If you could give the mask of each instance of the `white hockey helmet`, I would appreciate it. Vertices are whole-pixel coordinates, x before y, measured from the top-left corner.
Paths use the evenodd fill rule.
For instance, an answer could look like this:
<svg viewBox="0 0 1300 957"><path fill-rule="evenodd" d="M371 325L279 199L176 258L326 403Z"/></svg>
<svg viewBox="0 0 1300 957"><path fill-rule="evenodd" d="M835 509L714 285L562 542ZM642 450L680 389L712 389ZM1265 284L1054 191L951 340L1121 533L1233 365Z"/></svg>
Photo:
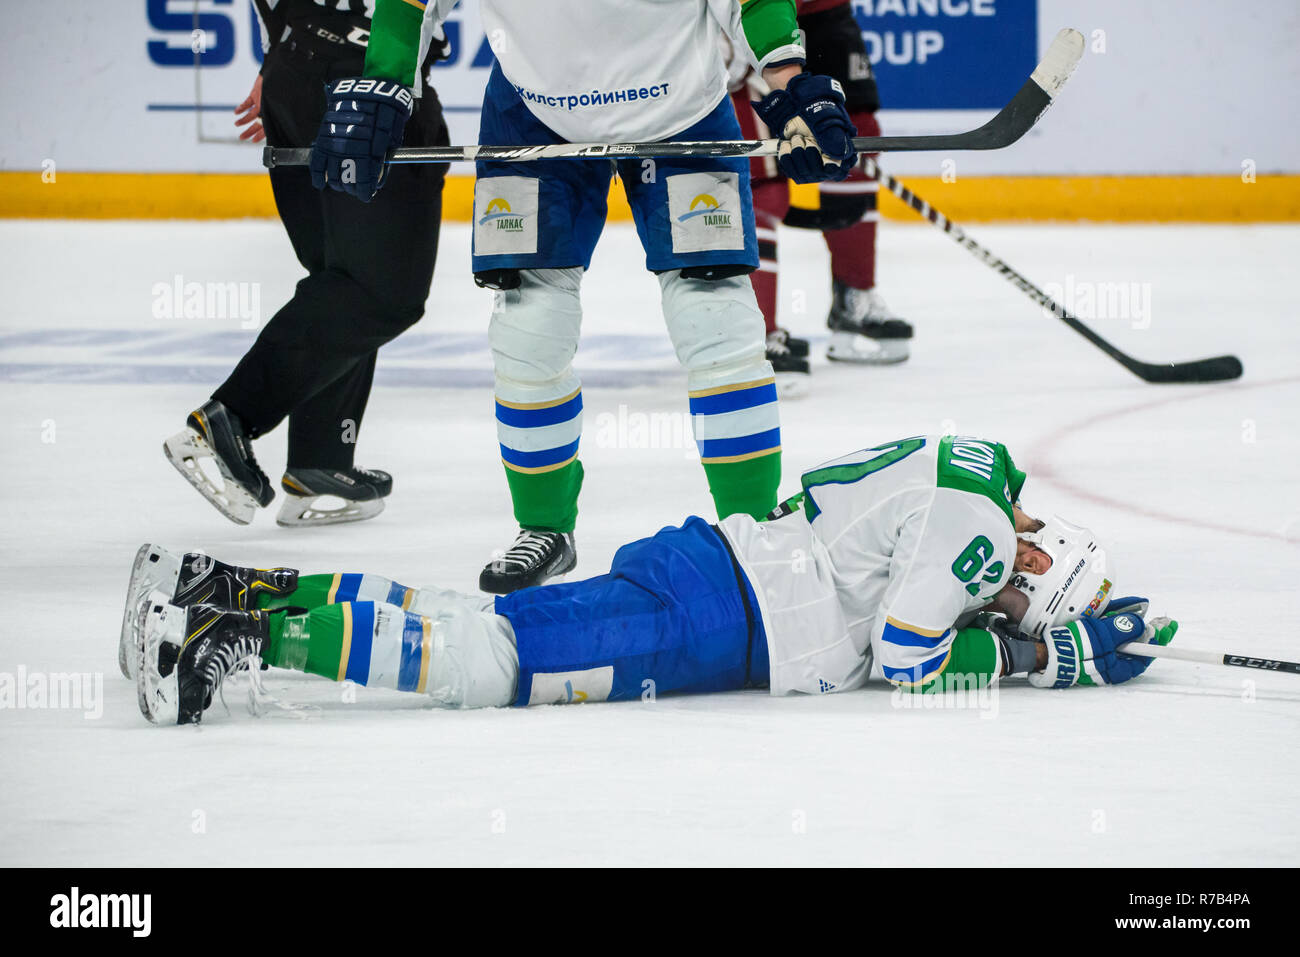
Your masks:
<svg viewBox="0 0 1300 957"><path fill-rule="evenodd" d="M1099 545L1091 531L1053 515L1038 532L1021 533L1017 538L1032 543L1052 558L1051 567L1041 575L1024 572L1016 572L1010 583L1027 599L1027 606L1019 624L1021 635L1041 639L1049 629L1086 617L1096 617L1104 614L1112 596L1113 572L1106 553Z"/></svg>

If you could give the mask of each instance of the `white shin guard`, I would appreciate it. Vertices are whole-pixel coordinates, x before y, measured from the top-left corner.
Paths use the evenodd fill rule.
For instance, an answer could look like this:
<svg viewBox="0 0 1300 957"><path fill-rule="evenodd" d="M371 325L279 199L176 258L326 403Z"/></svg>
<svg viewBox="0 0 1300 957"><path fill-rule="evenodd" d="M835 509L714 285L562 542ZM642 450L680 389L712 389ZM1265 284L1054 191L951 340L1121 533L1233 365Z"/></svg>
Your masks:
<svg viewBox="0 0 1300 957"><path fill-rule="evenodd" d="M432 655L426 693L437 705L453 708L502 707L514 703L519 671L515 636L509 620L493 612L492 599L465 595L452 591L425 588L418 592L409 610L431 620Z"/></svg>
<svg viewBox="0 0 1300 957"><path fill-rule="evenodd" d="M779 450L779 414L772 366L767 359L764 322L747 275L720 280L685 279L677 271L660 274L664 316L679 359L688 372L692 430L704 465L727 463Z"/></svg>
<svg viewBox="0 0 1300 957"><path fill-rule="evenodd" d="M581 311L579 293L583 270L578 267L563 269L521 270L519 288L496 291L489 331L489 337L497 380L534 388L544 388L571 375L570 367L580 337Z"/></svg>
<svg viewBox="0 0 1300 957"><path fill-rule="evenodd" d="M580 383L571 366L580 335L581 313L579 294L582 272L581 268L522 270L520 288L497 292L489 333L495 369L494 391L497 402L497 435L506 467L524 470L540 467L558 467L573 457L582 429L581 401L572 401L580 395ZM565 415L557 416L556 407L566 404Z"/></svg>
<svg viewBox="0 0 1300 957"><path fill-rule="evenodd" d="M680 269L659 274L664 318L679 361L690 376L690 389L695 390L721 382L734 381L733 369L746 367L771 377L771 368L765 357L765 326L749 277L741 276L717 280L690 279L682 277Z"/></svg>

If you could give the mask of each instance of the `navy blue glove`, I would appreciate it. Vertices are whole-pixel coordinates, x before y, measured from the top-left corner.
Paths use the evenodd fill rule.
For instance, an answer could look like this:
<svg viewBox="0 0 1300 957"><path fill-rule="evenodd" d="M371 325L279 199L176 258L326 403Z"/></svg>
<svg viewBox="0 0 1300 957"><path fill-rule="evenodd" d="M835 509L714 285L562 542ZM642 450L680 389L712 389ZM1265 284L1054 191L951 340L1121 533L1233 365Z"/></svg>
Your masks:
<svg viewBox="0 0 1300 957"><path fill-rule="evenodd" d="M777 164L787 177L797 183L808 183L828 180L844 180L855 165L857 154L852 141L856 131L849 115L841 86L837 81L825 76L803 73L792 77L785 90L774 90L752 105L771 132L781 139Z"/></svg>
<svg viewBox="0 0 1300 957"><path fill-rule="evenodd" d="M1108 604L1105 612L1102 617L1124 613L1134 614L1141 618L1145 619L1149 609L1149 600L1144 597L1131 596L1112 599Z"/></svg>
<svg viewBox="0 0 1300 957"><path fill-rule="evenodd" d="M1123 613L1105 617L1099 620L1082 619L1080 623L1088 633L1092 650L1092 663L1105 684L1122 683L1143 673L1155 659L1118 653L1114 649L1119 645L1129 641L1141 641L1147 629L1145 622L1137 614Z"/></svg>
<svg viewBox="0 0 1300 957"><path fill-rule="evenodd" d="M1132 640L1166 646L1179 628L1177 622L1164 618L1153 619L1148 623L1136 613L1122 612L1097 619L1087 618L1051 629L1045 639L1049 659L1044 669L1029 675L1030 683L1037 687L1062 688L1074 685L1120 684L1142 674L1151 664L1152 658L1116 652L1116 647ZM1146 604L1144 599L1125 599L1126 602Z"/></svg>
<svg viewBox="0 0 1300 957"><path fill-rule="evenodd" d="M364 202L369 202L383 183L387 153L401 145L405 126L414 109L413 95L410 89L394 81L365 78L343 78L327 86L327 109L312 148L310 171L312 183L318 190L327 186L350 194Z"/></svg>

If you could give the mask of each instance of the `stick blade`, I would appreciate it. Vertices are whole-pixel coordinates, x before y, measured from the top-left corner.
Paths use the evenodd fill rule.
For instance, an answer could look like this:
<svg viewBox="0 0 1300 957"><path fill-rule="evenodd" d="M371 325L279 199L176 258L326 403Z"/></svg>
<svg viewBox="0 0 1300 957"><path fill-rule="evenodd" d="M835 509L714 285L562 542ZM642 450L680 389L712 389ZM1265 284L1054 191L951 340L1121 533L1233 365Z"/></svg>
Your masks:
<svg viewBox="0 0 1300 957"><path fill-rule="evenodd" d="M1066 82L1082 58L1085 42L1082 33L1072 28L1063 28L1054 38L1042 60L1031 74L1031 78L1049 97L1054 98Z"/></svg>
<svg viewBox="0 0 1300 957"><path fill-rule="evenodd" d="M1239 358L1233 355L1225 355L1189 362L1160 364L1154 363L1141 363L1140 368L1132 370L1145 381L1158 384L1175 383L1209 383L1234 380L1241 377L1243 373L1243 366Z"/></svg>
<svg viewBox="0 0 1300 957"><path fill-rule="evenodd" d="M878 147L857 146L860 152L903 150L950 149L989 150L1008 147L1022 138L1041 118L1054 102L1054 98L1068 80L1081 58L1084 50L1084 38L1080 32L1066 27L1057 34L1040 62L1009 103L996 115L976 130L943 136L883 137L873 141Z"/></svg>

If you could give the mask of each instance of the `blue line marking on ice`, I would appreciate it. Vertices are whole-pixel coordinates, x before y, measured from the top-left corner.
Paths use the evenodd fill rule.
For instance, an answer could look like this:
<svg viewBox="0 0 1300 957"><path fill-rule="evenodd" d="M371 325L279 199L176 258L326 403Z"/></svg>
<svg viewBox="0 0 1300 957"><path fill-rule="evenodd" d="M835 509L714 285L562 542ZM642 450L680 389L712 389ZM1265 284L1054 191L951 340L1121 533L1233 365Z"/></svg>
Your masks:
<svg viewBox="0 0 1300 957"><path fill-rule="evenodd" d="M192 384L213 387L223 380L255 339L260 329L186 330L174 324L153 329L131 328L102 329L52 328L0 333L0 382L39 384ZM490 389L494 380L486 330L482 331L403 335L381 349L375 383L382 387L472 389ZM602 388L631 388L685 380L666 334L594 334L582 338L575 366L585 385Z"/></svg>
<svg viewBox="0 0 1300 957"><path fill-rule="evenodd" d="M146 105L146 110L152 112L228 112L233 113L236 109L236 104L190 104L178 103L174 104L164 103L152 103Z"/></svg>

